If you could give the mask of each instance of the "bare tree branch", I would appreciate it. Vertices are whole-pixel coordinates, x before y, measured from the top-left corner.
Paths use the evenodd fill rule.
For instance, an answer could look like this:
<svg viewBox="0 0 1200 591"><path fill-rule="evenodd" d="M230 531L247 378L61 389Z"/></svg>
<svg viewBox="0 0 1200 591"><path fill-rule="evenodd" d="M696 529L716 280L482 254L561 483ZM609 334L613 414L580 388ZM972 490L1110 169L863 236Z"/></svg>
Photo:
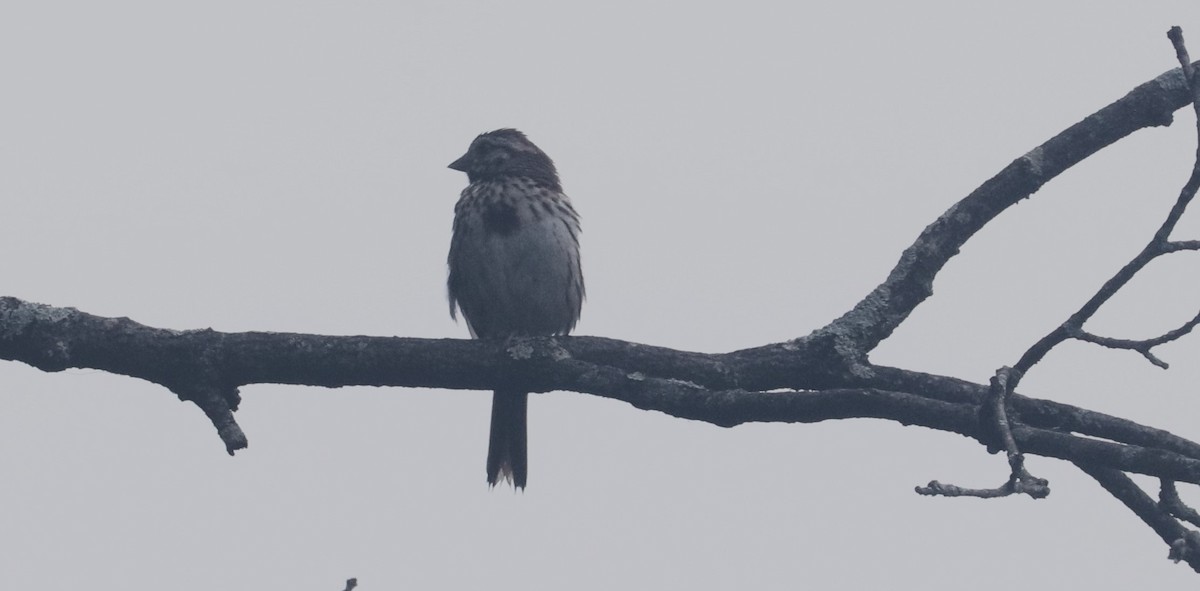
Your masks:
<svg viewBox="0 0 1200 591"><path fill-rule="evenodd" d="M958 433L988 444L995 440L993 427L979 420L979 403L955 379L929 380L923 374L865 366L874 373L889 375L889 379L874 378L875 387L866 387L850 372L832 377L823 357L798 342L786 369L775 365L775 371L790 373L798 384L833 380L855 386L819 390L781 386L766 391L727 387L741 381L748 368L762 368L760 361L742 355L689 353L592 337L545 337L496 342L471 340L308 335L285 333L221 333L209 330L177 331L148 327L125 318L104 318L72 310L0 297L0 358L21 361L50 372L73 367L99 369L163 384L179 395L179 382L189 380L230 394L231 408L239 386L256 383L305 384L332 387L359 385L489 389L505 384L537 392L568 390L626 401L636 407L728 427L749 422L807 423L846 418L878 418ZM1162 431L1114 417L1048 401L1012 395L1015 409L1028 408L1043 426L1011 425L1013 441L1027 453L1101 465L1178 481L1200 483L1200 447ZM1113 436L1112 442L1070 435L1063 424ZM1121 442L1127 435L1147 445ZM652 367L671 377L648 373ZM629 352L629 361L621 361L621 351Z"/></svg>
<svg viewBox="0 0 1200 591"><path fill-rule="evenodd" d="M1144 522L1151 527L1170 548L1168 558L1177 561L1186 561L1196 572L1200 572L1200 535L1184 527L1122 472L1105 468L1079 463L1079 468L1100 483L1102 487L1120 501Z"/></svg>
<svg viewBox="0 0 1200 591"><path fill-rule="evenodd" d="M1070 338L1117 347L1118 339L1105 340L1085 332L1083 326L1102 306L1153 260L1157 257L1184 249L1178 246L1186 243L1169 243L1169 237L1184 212L1200 188L1200 152L1198 152L1196 163L1175 204L1165 220L1147 245L1112 277L1077 311L1065 322L1031 346L1013 367L1023 373L1027 372L1057 345ZM1139 351L1154 364L1165 368L1166 364L1149 353L1152 347L1187 334L1195 326L1195 322L1189 322L1182 327L1161 337L1147 341L1148 346L1132 346L1120 347Z"/></svg>
<svg viewBox="0 0 1200 591"><path fill-rule="evenodd" d="M1170 235L1200 187L1200 88L1196 83L1194 65L1190 62L1180 27L1173 27L1167 32L1181 65L1180 71L1184 79L1187 96L1197 115L1197 145L1195 161L1191 172L1170 212L1146 246L1111 278L1076 312L1065 322L1031 346L1013 367L1021 374L1026 373L1057 345L1068 339L1075 339L1108 347L1138 351L1153 364L1164 369L1170 366L1152 353L1153 347L1175 340L1189 333L1200 321L1200 314L1179 328L1156 338L1137 341L1101 337L1084 331L1084 324L1112 297L1152 261L1160 256L1183 250L1194 250L1197 242L1170 242Z"/></svg>
<svg viewBox="0 0 1200 591"><path fill-rule="evenodd" d="M931 295L933 278L970 237L1007 208L1030 196L1050 180L1101 149L1142 128L1170 125L1174 111L1190 103L1191 95L1181 69L1174 69L1136 88L1124 97L1091 115L1014 161L946 212L923 231L914 244L904 251L899 262L886 280L843 316L822 330L833 334L848 347L868 352L889 336L914 308Z"/></svg>

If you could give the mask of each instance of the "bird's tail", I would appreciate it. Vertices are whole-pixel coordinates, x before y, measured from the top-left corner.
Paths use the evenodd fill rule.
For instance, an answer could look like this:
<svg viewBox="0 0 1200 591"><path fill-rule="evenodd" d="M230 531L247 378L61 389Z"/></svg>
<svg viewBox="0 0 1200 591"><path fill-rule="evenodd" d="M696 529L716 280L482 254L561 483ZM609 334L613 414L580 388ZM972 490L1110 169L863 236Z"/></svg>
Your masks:
<svg viewBox="0 0 1200 591"><path fill-rule="evenodd" d="M489 445L487 464L488 483L494 486L502 479L509 482L516 488L522 489L526 486L527 472L527 409L528 393L516 391L496 390L493 396Z"/></svg>

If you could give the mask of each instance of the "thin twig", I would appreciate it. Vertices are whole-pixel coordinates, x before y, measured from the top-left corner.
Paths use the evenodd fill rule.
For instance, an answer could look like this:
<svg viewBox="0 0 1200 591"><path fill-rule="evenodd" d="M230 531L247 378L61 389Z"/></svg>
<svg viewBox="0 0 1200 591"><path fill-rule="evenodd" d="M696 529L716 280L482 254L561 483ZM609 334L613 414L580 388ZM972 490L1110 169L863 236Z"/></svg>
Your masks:
<svg viewBox="0 0 1200 591"><path fill-rule="evenodd" d="M1189 240L1185 241L1170 241L1165 245L1165 249L1167 252L1190 251L1200 250L1200 240Z"/></svg>
<svg viewBox="0 0 1200 591"><path fill-rule="evenodd" d="M1174 341L1190 333L1200 322L1200 311L1196 316L1178 328L1153 338L1140 340L1122 339L1098 336L1083 330L1075 330L1069 335L1077 340L1093 343L1108 348L1136 351L1141 354L1151 363L1163 369L1168 369L1170 365L1153 354L1152 349L1160 345Z"/></svg>
<svg viewBox="0 0 1200 591"><path fill-rule="evenodd" d="M1185 80L1192 91L1193 100L1198 116L1200 116L1200 85L1196 84L1195 75L1195 71L1190 59L1183 37L1182 29L1178 26L1173 26L1169 30L1167 35L1175 49L1177 58L1181 65Z"/></svg>
<svg viewBox="0 0 1200 591"><path fill-rule="evenodd" d="M925 487L919 486L914 488L915 492L921 495L928 496L959 497L986 498L995 498L1009 496L1015 492L1007 483L996 488L976 489L961 487L951 484L944 484L936 480L932 480Z"/></svg>
<svg viewBox="0 0 1200 591"><path fill-rule="evenodd" d="M1007 411L1007 399L1021 377L1021 373L1009 367L1001 367L991 380L990 399L994 421L1004 444L1011 471L1008 486L1016 493L1024 493L1036 499L1045 498L1050 492L1047 480L1032 476L1024 466L1024 457L1018 448L1013 436Z"/></svg>
<svg viewBox="0 0 1200 591"><path fill-rule="evenodd" d="M1163 479L1160 485L1159 504L1172 515L1177 518L1188 522L1194 525L1200 526L1200 513L1185 504L1179 496L1174 481Z"/></svg>
<svg viewBox="0 0 1200 591"><path fill-rule="evenodd" d="M1025 494L1035 499L1046 498L1050 492L1047 480L1032 476L1024 467L1024 456L1020 451L1013 435L1006 406L1009 395L1021 377L1018 371L1008 367L1001 367L991 380L986 416L990 418L1004 447L1010 467L1010 476L1006 483L998 487L990 489L973 489L943 484L937 481L932 481L925 487L916 487L916 493L929 496L965 496L983 498L994 498L1008 496L1014 494Z"/></svg>
<svg viewBox="0 0 1200 591"><path fill-rule="evenodd" d="M1013 387L1020 378L1020 374L1009 367L1001 367L990 380L989 400L992 418L996 424L996 428L1011 462L1013 458L1020 455L1013 437L1007 416L1006 405L1008 395Z"/></svg>

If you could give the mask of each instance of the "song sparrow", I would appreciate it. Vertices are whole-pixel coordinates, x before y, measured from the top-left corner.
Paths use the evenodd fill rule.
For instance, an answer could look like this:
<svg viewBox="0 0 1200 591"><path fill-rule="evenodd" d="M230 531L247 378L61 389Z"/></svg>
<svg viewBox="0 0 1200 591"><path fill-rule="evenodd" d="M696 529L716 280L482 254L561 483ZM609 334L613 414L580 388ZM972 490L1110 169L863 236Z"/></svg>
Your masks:
<svg viewBox="0 0 1200 591"><path fill-rule="evenodd" d="M561 187L554 164L546 154L515 129L502 129L478 135L463 156L448 166L468 174L469 183L456 204L449 258L448 288L451 317L459 308L473 337L482 338L567 334L578 321L584 294L578 239L580 231L580 219ZM527 481L526 422L528 392L500 388L494 392L487 464L488 482L493 486L502 478L523 489Z"/></svg>

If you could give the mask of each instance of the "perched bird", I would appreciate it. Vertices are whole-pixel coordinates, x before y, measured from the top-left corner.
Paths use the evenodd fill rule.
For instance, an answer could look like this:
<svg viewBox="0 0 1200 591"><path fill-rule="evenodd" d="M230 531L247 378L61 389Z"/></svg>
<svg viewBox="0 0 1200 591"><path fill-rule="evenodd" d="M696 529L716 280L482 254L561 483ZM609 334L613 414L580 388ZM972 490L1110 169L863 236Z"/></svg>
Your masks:
<svg viewBox="0 0 1200 591"><path fill-rule="evenodd" d="M448 289L451 317L460 309L474 338L505 339L517 336L564 335L573 329L580 315L584 292L579 246L580 219L562 189L553 161L521 132L514 129L501 129L476 136L466 153L448 167L466 173L469 181L456 204L448 263L449 268ZM499 388L493 395L487 469L488 483L494 486L501 478L523 489L527 480L527 392Z"/></svg>

